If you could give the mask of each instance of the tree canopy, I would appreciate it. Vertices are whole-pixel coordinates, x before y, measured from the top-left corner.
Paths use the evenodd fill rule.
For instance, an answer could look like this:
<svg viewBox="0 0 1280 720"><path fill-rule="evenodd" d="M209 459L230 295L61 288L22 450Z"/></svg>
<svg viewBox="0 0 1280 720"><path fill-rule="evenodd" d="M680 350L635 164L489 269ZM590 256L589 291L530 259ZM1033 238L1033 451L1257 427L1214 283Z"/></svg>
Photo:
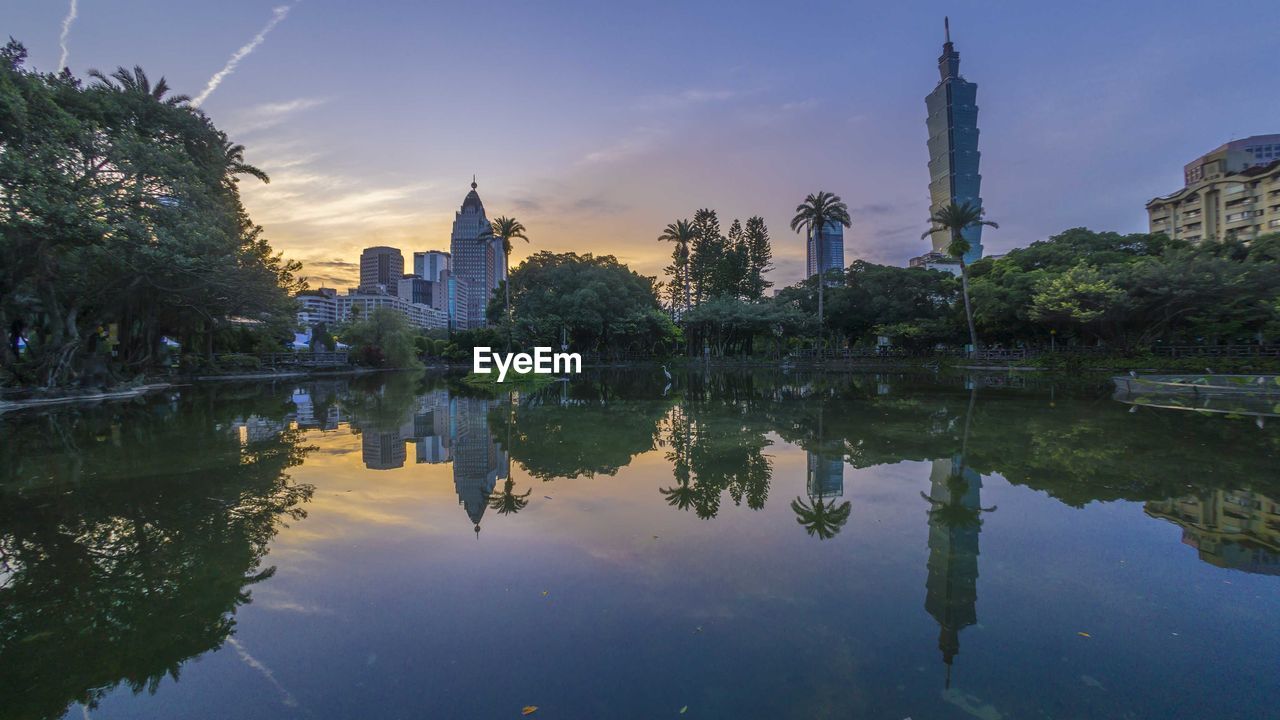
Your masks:
<svg viewBox="0 0 1280 720"><path fill-rule="evenodd" d="M676 329L660 307L653 278L637 274L612 256L542 251L525 259L510 275L513 332L517 343L525 347L538 346L560 347L563 336L574 351L609 353L636 352L650 353L670 347L676 340ZM490 305L490 317L500 317L499 304Z"/></svg>
<svg viewBox="0 0 1280 720"><path fill-rule="evenodd" d="M185 351L213 352L216 332L236 320L282 325L292 324L295 310L289 294L306 286L297 276L300 266L277 255L239 202L238 185L244 175L267 181L266 173L244 162L244 151L182 97L169 95L165 79L153 83L141 68L94 74L88 85L66 71L56 75L26 69L24 47L11 40L0 52L0 258L0 371L8 381L48 385L95 381L105 375L132 375L158 363L165 336L180 341ZM18 336L25 340L26 350L18 357Z"/></svg>

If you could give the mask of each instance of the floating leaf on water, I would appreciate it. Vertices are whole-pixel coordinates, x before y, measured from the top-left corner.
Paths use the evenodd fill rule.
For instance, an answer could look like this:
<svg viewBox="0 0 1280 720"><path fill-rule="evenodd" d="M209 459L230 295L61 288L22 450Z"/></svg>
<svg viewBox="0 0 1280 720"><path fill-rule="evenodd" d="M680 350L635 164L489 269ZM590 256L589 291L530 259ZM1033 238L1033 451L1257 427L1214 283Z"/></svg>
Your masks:
<svg viewBox="0 0 1280 720"><path fill-rule="evenodd" d="M534 713L538 710L538 706L529 705L531 706L525 706L520 713L524 716L530 715Z"/></svg>
<svg viewBox="0 0 1280 720"><path fill-rule="evenodd" d="M1086 638L1090 638L1092 636L1088 633L1083 631L1079 631L1077 634L1082 637Z"/></svg>
<svg viewBox="0 0 1280 720"><path fill-rule="evenodd" d="M687 704L680 709L679 714L683 715L683 714L687 713L688 708Z"/></svg>
<svg viewBox="0 0 1280 720"><path fill-rule="evenodd" d="M543 596L541 597L546 597L549 595L549 591L544 590L541 594Z"/></svg>

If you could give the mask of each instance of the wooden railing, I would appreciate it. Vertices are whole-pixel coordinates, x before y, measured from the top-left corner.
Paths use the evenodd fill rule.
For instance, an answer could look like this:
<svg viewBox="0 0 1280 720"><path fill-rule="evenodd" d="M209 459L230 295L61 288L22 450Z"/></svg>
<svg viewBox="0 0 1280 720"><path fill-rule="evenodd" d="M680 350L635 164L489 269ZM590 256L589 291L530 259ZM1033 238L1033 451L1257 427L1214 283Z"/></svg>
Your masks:
<svg viewBox="0 0 1280 720"><path fill-rule="evenodd" d="M304 352L268 353L251 354L245 353L221 354L215 356L215 362L225 361L234 362L234 358L245 357L257 358L263 368L268 368L298 366L309 367L330 367L347 365L349 361L348 351L317 352Z"/></svg>
<svg viewBox="0 0 1280 720"><path fill-rule="evenodd" d="M1171 346L1157 346L1152 349L1155 354L1174 358L1183 357L1220 357L1237 358L1260 357L1280 357L1280 345L1173 345Z"/></svg>

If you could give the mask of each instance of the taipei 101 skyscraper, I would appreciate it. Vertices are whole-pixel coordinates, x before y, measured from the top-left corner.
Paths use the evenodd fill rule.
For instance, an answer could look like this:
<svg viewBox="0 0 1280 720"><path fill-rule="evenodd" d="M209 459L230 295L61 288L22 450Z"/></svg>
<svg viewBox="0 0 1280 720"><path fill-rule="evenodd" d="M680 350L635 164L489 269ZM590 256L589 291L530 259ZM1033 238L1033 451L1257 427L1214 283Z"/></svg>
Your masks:
<svg viewBox="0 0 1280 720"><path fill-rule="evenodd" d="M981 206L979 162L976 92L977 85L964 79L959 72L960 56L950 39L949 19L944 19L945 42L938 63L941 80L926 98L930 179L931 215L951 203ZM968 264L982 257L981 225L964 229L963 234L972 247L964 259ZM945 253L950 240L946 232L934 232L931 239L934 251Z"/></svg>

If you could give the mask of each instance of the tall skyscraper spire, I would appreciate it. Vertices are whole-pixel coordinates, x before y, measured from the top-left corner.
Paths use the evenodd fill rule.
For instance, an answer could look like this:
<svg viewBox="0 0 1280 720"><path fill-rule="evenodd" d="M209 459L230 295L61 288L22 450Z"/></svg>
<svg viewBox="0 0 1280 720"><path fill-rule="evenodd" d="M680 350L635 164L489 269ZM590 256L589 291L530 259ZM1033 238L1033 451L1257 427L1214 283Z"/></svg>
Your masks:
<svg viewBox="0 0 1280 720"><path fill-rule="evenodd" d="M944 17L944 45L938 61L940 80L932 92L926 97L930 180L931 214L953 203L981 206L979 163L976 93L977 85L959 76L960 54L956 51L950 36L949 17ZM969 227L962 232L971 247L964 260L970 263L982 257L981 227ZM945 254L950 239L947 232L937 232L932 235L933 251Z"/></svg>

